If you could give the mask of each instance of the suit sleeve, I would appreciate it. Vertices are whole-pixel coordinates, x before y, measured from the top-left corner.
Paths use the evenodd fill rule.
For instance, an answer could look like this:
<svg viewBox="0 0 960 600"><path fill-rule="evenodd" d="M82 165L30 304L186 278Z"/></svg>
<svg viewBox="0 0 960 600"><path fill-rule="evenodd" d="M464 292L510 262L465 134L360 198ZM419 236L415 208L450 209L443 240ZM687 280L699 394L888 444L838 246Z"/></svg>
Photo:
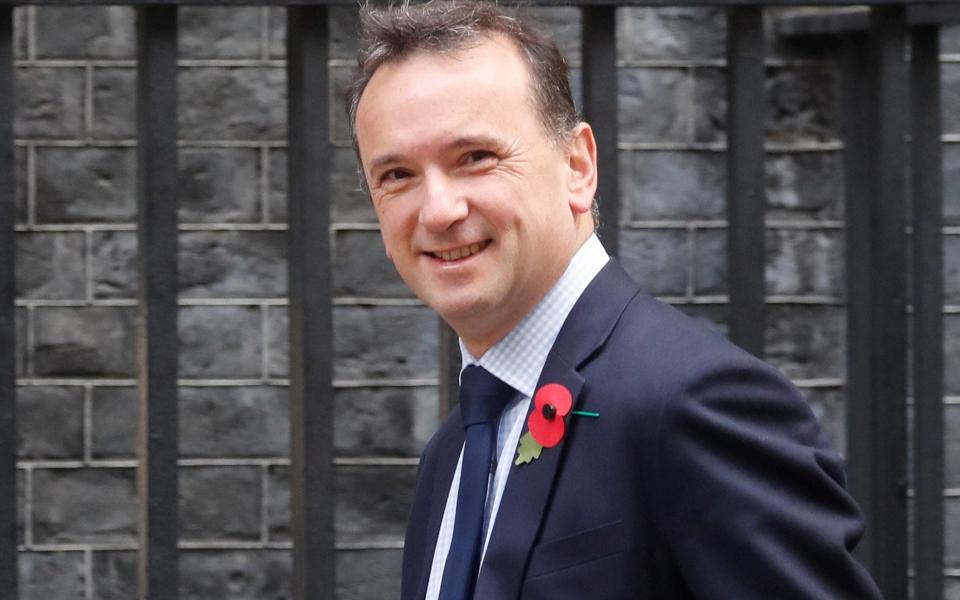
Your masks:
<svg viewBox="0 0 960 600"><path fill-rule="evenodd" d="M651 508L669 546L668 550L695 598L750 600L755 599L873 599L881 596L869 575L850 553L863 532L861 513L846 490L842 460L829 446L814 416L795 388L775 370L757 361L743 359L699 370L681 397L663 404L656 427L654 501Z"/></svg>

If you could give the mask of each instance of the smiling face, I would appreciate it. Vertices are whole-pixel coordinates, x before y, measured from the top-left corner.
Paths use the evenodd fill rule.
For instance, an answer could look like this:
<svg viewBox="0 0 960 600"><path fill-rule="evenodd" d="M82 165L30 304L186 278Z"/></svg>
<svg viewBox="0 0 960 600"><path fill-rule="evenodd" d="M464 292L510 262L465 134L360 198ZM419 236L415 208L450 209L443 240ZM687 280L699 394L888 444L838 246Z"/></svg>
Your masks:
<svg viewBox="0 0 960 600"><path fill-rule="evenodd" d="M471 48L444 54L421 52L381 66L369 81L357 108L356 129L359 151L388 256L408 286L455 329L475 356L480 356L515 325L557 281L578 247L594 230L589 211L596 185L595 148L589 125L579 124L565 144L552 141L533 108L528 71L514 44L505 38L492 37Z"/></svg>

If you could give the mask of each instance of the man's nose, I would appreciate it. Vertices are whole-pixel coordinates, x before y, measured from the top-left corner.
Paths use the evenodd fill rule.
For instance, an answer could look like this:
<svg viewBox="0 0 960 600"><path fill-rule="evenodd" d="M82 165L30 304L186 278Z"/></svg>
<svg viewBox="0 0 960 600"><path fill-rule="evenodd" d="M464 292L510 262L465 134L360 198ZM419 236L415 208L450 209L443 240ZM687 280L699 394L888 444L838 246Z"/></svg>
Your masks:
<svg viewBox="0 0 960 600"><path fill-rule="evenodd" d="M419 223L429 230L439 232L445 231L458 222L466 218L469 210L467 199L460 188L454 184L446 177L440 174L429 175L425 176L425 184L423 188L425 196L420 210Z"/></svg>

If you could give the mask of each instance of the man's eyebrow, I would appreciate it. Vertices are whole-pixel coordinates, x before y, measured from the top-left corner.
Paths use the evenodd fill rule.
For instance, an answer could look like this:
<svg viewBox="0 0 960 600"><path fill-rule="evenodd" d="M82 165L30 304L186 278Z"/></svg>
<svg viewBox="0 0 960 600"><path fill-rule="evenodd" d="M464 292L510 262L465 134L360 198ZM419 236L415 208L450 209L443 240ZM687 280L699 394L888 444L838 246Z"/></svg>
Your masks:
<svg viewBox="0 0 960 600"><path fill-rule="evenodd" d="M504 145L503 141L495 137L481 134L481 135L460 136L445 144L445 147L449 149L457 149L474 146L487 146L500 147ZM403 162L404 156L398 153L392 153L377 158L370 163L370 171L395 163Z"/></svg>
<svg viewBox="0 0 960 600"><path fill-rule="evenodd" d="M401 155L397 154L388 154L378 158L371 162L370 169L371 171L389 164L400 162L402 159Z"/></svg>

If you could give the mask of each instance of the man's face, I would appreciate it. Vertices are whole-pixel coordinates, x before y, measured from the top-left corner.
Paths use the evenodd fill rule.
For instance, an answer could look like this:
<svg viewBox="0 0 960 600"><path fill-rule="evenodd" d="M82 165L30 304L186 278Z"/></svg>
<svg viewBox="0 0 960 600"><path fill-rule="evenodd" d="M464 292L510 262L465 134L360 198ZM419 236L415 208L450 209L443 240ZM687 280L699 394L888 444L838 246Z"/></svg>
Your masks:
<svg viewBox="0 0 960 600"><path fill-rule="evenodd" d="M408 286L453 326L473 351L484 351L515 325L557 281L576 249L593 229L588 213L595 185L584 192L575 146L552 142L533 108L527 69L513 43L497 36L472 48L449 54L421 53L381 66L371 78L358 106L356 128L360 154L388 256ZM582 139L584 128L592 151L592 137L586 124L578 127L574 140Z"/></svg>

